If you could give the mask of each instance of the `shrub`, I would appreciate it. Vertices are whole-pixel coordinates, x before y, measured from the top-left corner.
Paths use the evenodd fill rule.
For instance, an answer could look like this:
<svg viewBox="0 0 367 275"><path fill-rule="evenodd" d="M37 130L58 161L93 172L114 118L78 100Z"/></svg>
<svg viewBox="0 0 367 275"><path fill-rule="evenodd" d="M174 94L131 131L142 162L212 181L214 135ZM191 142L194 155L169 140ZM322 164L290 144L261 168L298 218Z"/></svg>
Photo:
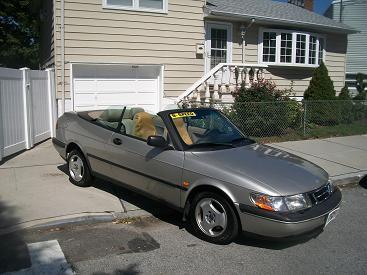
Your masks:
<svg viewBox="0 0 367 275"><path fill-rule="evenodd" d="M336 102L335 110L335 114L336 114L338 119L338 123L349 123L353 121L354 120L353 109L353 105L348 87L345 85L342 89L338 96L339 102Z"/></svg>
<svg viewBox="0 0 367 275"><path fill-rule="evenodd" d="M358 96L357 94L354 98L356 100L366 100L367 98L367 94L365 90L366 88L366 84L364 82L364 75L362 73L358 73L356 77L356 88L358 92Z"/></svg>
<svg viewBox="0 0 367 275"><path fill-rule="evenodd" d="M338 99L343 100L349 100L351 99L350 92L346 84L342 89L338 96Z"/></svg>
<svg viewBox="0 0 367 275"><path fill-rule="evenodd" d="M331 100L335 99L335 91L334 87L333 82L329 76L327 68L323 62L321 62L320 66L316 69L315 70L313 76L307 89L304 94L304 99L307 100Z"/></svg>
<svg viewBox="0 0 367 275"><path fill-rule="evenodd" d="M327 68L323 62L321 62L320 66L315 70L313 76L307 89L304 94L304 99L313 101L322 100L334 100L336 99L334 86L332 81L329 76ZM334 125L338 123L338 116L335 111L335 104L326 102L322 103L314 102L306 106L311 109L308 116L308 122L313 123L320 125Z"/></svg>
<svg viewBox="0 0 367 275"><path fill-rule="evenodd" d="M291 127L295 127L299 126L298 122L301 115L301 105L295 101L290 99L288 95L293 90L279 90L273 82L264 80L253 84L248 89L243 85L235 96L235 101L232 108L232 111L228 113L233 122L248 136L258 137L278 135L282 135Z"/></svg>

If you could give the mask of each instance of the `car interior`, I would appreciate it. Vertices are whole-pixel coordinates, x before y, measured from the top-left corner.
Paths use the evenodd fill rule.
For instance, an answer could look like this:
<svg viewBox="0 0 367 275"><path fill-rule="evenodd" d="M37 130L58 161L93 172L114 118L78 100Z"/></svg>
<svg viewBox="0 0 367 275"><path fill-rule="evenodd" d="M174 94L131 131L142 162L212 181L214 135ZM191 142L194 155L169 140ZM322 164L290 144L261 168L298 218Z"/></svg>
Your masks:
<svg viewBox="0 0 367 275"><path fill-rule="evenodd" d="M170 142L167 130L161 118L157 115L146 112L142 107L133 107L131 108L126 108L122 120L121 134L125 134L129 136L136 137L145 140L147 140L149 136L153 136L155 135L162 136L169 142ZM205 140L206 135L209 130L207 127L201 127L190 125L189 126L183 118L173 119L173 121L178 133L182 139L188 146ZM79 114L85 115L91 120L105 128L116 130L118 127L123 109L105 109L107 110L83 112Z"/></svg>
<svg viewBox="0 0 367 275"><path fill-rule="evenodd" d="M165 137L168 141L168 133L164 124L162 120L158 115L154 115L147 112L142 108L138 107L134 107L132 108L126 108L121 122L122 124L121 133L139 138L146 140L149 136L156 135ZM94 121L102 126L116 130L118 127L123 109L106 109L108 110L96 111L92 111L88 112L88 116Z"/></svg>

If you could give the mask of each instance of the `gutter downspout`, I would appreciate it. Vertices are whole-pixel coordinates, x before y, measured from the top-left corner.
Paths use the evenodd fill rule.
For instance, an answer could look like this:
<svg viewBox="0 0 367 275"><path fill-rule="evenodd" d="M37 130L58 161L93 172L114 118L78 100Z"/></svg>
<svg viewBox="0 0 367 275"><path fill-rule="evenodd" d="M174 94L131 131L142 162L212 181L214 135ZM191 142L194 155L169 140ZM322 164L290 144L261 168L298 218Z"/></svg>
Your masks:
<svg viewBox="0 0 367 275"><path fill-rule="evenodd" d="M339 22L342 22L343 8L343 0L340 0L340 11L339 18Z"/></svg>
<svg viewBox="0 0 367 275"><path fill-rule="evenodd" d="M247 32L255 22L255 20L256 19L252 18L250 23L247 27L241 26L241 30L242 46L242 64L246 63L245 62L245 50L246 38L246 34Z"/></svg>
<svg viewBox="0 0 367 275"><path fill-rule="evenodd" d="M61 39L61 83L62 89L61 116L65 111L65 15L65 1L63 0L61 0L61 35L60 33Z"/></svg>

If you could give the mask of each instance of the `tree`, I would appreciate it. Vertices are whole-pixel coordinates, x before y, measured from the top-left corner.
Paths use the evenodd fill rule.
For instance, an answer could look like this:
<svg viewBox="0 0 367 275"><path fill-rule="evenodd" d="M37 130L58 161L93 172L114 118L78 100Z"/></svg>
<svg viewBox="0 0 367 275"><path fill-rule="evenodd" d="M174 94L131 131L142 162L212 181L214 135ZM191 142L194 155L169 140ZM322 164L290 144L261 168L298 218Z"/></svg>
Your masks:
<svg viewBox="0 0 367 275"><path fill-rule="evenodd" d="M339 99L344 100L350 100L351 98L349 90L347 85L345 85L342 89L339 95L338 96Z"/></svg>
<svg viewBox="0 0 367 275"><path fill-rule="evenodd" d="M367 99L365 88L366 88L366 84L364 82L364 75L362 73L358 73L356 77L356 88L358 92L358 95L353 99L359 100L363 100Z"/></svg>
<svg viewBox="0 0 367 275"><path fill-rule="evenodd" d="M336 93L334 87L333 82L329 76L327 68L323 62L321 62L320 66L316 69L315 70L313 76L307 89L304 93L304 99L307 100L331 100L335 99L335 95Z"/></svg>
<svg viewBox="0 0 367 275"><path fill-rule="evenodd" d="M0 3L0 66L16 68L23 67L29 67L36 70L39 66L39 48L40 6L40 0L21 0L17 1L9 0L2 0Z"/></svg>

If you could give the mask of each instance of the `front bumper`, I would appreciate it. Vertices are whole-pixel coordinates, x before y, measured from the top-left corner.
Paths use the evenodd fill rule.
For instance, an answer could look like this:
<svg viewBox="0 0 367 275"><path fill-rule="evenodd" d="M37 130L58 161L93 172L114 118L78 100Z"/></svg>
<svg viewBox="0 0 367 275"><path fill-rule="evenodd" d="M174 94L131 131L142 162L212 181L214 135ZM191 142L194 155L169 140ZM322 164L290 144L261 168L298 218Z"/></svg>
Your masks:
<svg viewBox="0 0 367 275"><path fill-rule="evenodd" d="M260 209L255 207L242 204L236 204L237 209L239 214L243 231L249 232L260 235L279 238L300 235L315 230L315 229L324 227L329 213L340 206L342 196L340 191L337 187L332 195L325 201L307 210L301 212L284 214L276 213Z"/></svg>

